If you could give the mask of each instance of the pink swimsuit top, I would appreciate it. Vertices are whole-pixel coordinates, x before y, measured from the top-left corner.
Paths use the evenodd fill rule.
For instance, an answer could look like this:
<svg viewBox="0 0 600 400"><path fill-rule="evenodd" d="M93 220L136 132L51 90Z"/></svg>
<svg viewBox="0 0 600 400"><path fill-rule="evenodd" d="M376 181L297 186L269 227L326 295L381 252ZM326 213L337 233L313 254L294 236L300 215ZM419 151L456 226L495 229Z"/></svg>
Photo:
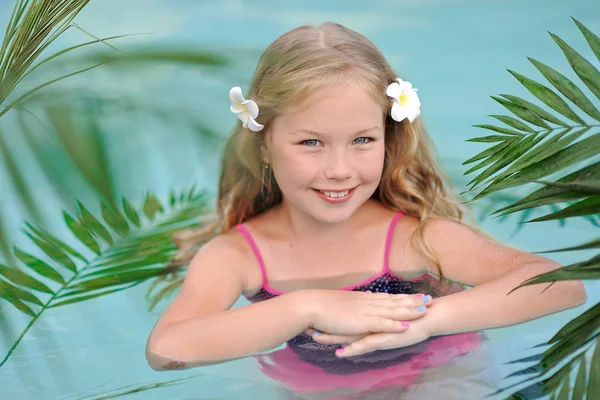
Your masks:
<svg viewBox="0 0 600 400"><path fill-rule="evenodd" d="M382 292L396 294L405 294L428 293L436 297L435 293L431 293L438 280L427 273L413 280L405 280L398 276L392 273L389 267L389 256L392 238L395 226L400 218L405 214L401 212L396 213L389 226L386 239L383 267L383 269L376 275L356 284L340 288L337 290L344 290ZM255 295L246 298L252 302L256 302L269 299L286 293L269 286L265 265L263 259L257 246L249 231L242 224L235 226L244 236L250 245L256 257L260 267L262 276L262 287ZM452 292L460 288L453 288Z"/></svg>

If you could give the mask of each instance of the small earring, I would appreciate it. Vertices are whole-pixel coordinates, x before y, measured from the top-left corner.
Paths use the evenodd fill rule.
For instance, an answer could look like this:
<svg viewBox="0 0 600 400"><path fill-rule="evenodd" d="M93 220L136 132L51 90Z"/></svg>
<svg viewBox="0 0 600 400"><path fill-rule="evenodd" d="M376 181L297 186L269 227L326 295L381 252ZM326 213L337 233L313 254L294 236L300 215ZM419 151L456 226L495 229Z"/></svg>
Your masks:
<svg viewBox="0 0 600 400"><path fill-rule="evenodd" d="M268 180L270 181L270 175L269 164L265 163L264 168L262 171L261 184L261 190L263 197L268 197L270 192L270 186L268 182L269 181L265 181L265 173L269 174Z"/></svg>

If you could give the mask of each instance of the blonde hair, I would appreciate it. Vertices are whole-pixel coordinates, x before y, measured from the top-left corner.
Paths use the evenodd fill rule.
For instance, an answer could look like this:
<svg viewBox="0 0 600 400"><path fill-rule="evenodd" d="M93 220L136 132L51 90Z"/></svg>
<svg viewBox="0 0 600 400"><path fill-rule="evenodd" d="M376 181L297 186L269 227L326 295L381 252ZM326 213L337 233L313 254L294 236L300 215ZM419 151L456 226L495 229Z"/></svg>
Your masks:
<svg viewBox="0 0 600 400"><path fill-rule="evenodd" d="M181 266L189 262L198 247L217 235L226 232L237 224L245 222L282 202L282 194L276 182L263 163L261 152L271 125L277 115L321 88L334 86L352 79L363 86L386 114L385 129L385 160L380 184L373 197L387 207L418 218L420 223L412 238L420 252L434 263L442 277L441 268L436 254L427 244L423 235L424 225L429 218L442 218L458 222L491 239L489 235L464 220L468 210L453 197L450 181L442 171L432 154L433 145L419 119L411 123L407 120L396 122L388 115L393 101L385 93L388 85L396 80L397 75L374 44L362 35L339 24L327 22L317 26L301 26L282 35L269 46L260 59L247 96L258 104L260 111L257 122L265 126L261 132L251 132L238 123L225 144L222 158L215 219L209 227L199 232L183 232L175 239L182 250L175 260L175 265Z"/></svg>

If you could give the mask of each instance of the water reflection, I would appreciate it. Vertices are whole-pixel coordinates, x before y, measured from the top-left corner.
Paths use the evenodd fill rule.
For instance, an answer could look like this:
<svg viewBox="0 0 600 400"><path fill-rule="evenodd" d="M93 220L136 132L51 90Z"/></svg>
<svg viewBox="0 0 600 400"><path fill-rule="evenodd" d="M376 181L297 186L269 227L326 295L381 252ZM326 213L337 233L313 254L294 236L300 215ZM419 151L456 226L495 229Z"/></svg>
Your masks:
<svg viewBox="0 0 600 400"><path fill-rule="evenodd" d="M261 371L273 380L290 390L286 398L321 399L360 399L397 398L401 393L403 398L423 398L424 391L433 394L442 395L446 398L464 399L466 389L470 398L479 398L491 392L490 385L479 375L491 361L483 352L476 351L487 337L481 331L432 338L424 342L404 348L378 351L358 356L341 359L335 356L333 347L316 349L312 343L291 342L283 349L264 355L256 356Z"/></svg>

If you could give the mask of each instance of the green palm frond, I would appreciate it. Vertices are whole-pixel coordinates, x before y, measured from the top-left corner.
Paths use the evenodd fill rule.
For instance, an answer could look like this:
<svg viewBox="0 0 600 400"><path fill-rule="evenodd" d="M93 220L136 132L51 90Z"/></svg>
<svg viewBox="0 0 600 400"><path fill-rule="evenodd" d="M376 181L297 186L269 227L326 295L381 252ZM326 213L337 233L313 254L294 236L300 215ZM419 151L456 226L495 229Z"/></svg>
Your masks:
<svg viewBox="0 0 600 400"><path fill-rule="evenodd" d="M493 135L467 140L473 142L496 143L492 147L464 162L465 165L480 161L464 173L468 174L482 169L468 184L472 190L485 186L471 201L479 199L497 191L536 181L585 161L598 154L600 147L600 135L597 124L587 122L568 104L567 100L597 122L600 122L600 111L584 93L567 77L539 61L529 58L532 63L548 81L555 90L513 71L508 70L523 86L547 107L557 112L560 116L555 116L541 107L519 97L506 94L493 98L511 112L513 116L490 115L509 127L485 124L474 126L492 131ZM558 37L552 34L553 39L561 48L574 72L590 90L598 97L600 93L600 72L588 61ZM576 22L595 54L598 54L599 38L577 21Z"/></svg>
<svg viewBox="0 0 600 400"><path fill-rule="evenodd" d="M77 398L77 400L97 400L101 399L104 400L113 399L136 394L150 390L169 387L179 385L191 379L200 377L204 374L197 374L189 376L156 383L146 384L132 384L100 393L88 394Z"/></svg>
<svg viewBox="0 0 600 400"><path fill-rule="evenodd" d="M13 10L0 51L0 104L4 101L21 80L25 77L26 72L45 49L57 38L69 28L71 22L90 0L73 0L69 1L49 0L37 1L19 0ZM8 108L0 112L0 116L8 110Z"/></svg>
<svg viewBox="0 0 600 400"><path fill-rule="evenodd" d="M141 206L135 207L123 197L122 208L112 208L104 203L100 205L100 216L96 216L82 204L78 202L76 215L63 211L64 221L82 249L78 250L51 234L28 224L25 232L42 256L38 257L30 252L15 247L14 254L24 266L19 268L0 265L0 297L33 319L14 344L0 365L5 363L27 331L42 313L52 308L96 298L130 288L148 279L169 272L165 266L178 249L172 239L174 232L199 226L199 217L206 212L207 199L204 194L196 192L193 186L190 190L180 193L171 193L169 202L163 205L153 194L147 194ZM43 277L47 283L41 282Z"/></svg>
<svg viewBox="0 0 600 400"><path fill-rule="evenodd" d="M65 89L53 83L103 65L108 65L111 60L126 58L129 64L134 61L161 61L187 63L204 66L222 66L226 59L219 52L195 51L186 52L169 49L146 51L139 49L126 53L111 44L116 40L141 34L118 35L101 38L76 25L73 21L90 0L19 0L14 2L14 7L0 44L0 118L12 110L16 110L21 136L25 137L27 146L33 151L44 175L64 204L70 204L75 196L80 196L83 190L91 189L113 208L118 200L114 195L114 183L111 179L116 166L110 164L111 158L104 145L105 134L101 129L98 116L89 112L90 104L99 103L94 97L85 102L74 99L72 88ZM28 182L28 176L23 172L24 164L10 155L13 145L9 131L0 132L0 152L9 184L20 203L25 204L25 215L35 226L45 226L45 221ZM47 56L42 55L61 35L71 28L77 29L93 39L58 51ZM0 221L0 256L11 263L15 262L11 251L12 239L6 224ZM42 71L55 79L32 85L27 82L32 73ZM146 114L175 116L172 110L156 110L145 109ZM78 62L85 67L71 67L67 60L73 60L72 54L79 54ZM35 134L40 128L55 140L48 146L48 139ZM24 123L25 112L27 118L33 117L36 124L34 129ZM51 70L54 66L74 72L62 75ZM201 122L194 120L189 123L192 129L200 131ZM74 108L73 104L86 105L88 113ZM37 116L31 109L45 111L44 115ZM97 50L97 42L110 52ZM65 178L71 174L76 175L75 179ZM208 130L200 132L206 138ZM139 104L137 109L142 109L145 105ZM115 103L114 98L105 102ZM129 103L141 101L129 99ZM215 142L216 134L210 137ZM81 53L82 48L88 52Z"/></svg>
<svg viewBox="0 0 600 400"><path fill-rule="evenodd" d="M474 125L492 132L491 135L470 139L469 142L490 143L491 147L469 159L463 165L477 163L464 174L480 171L468 184L470 191L481 189L470 201L478 200L502 190L531 183L537 183L543 186L523 198L498 209L491 214L503 218L512 213L522 212L522 223L561 220L577 217L586 218L596 227L600 227L600 162L594 159L600 152L600 112L594 98L588 96L571 79L540 61L530 58L529 60L548 82L547 86L514 71L508 70L537 100L543 103L542 107L519 97L506 94L491 97L507 109L512 115L489 115L507 126L486 125ZM510 375L525 378L517 383L499 390L495 394L504 393L522 385L526 386L510 396L511 399L524 399L551 394L553 399L567 399L597 398L600 394L600 302L568 323L544 345L549 347L539 354L510 362L534 364ZM600 280L600 253L589 259L531 278L513 290L529 285L567 280ZM556 35L550 34L565 56L574 73L596 98L600 100L600 72L585 58ZM575 21L595 56L600 60L600 39L576 19ZM586 243L549 252L600 249L600 237ZM533 212L547 206L553 212L528 220ZM550 177L565 171L565 175L554 181Z"/></svg>
<svg viewBox="0 0 600 400"><path fill-rule="evenodd" d="M71 27L75 25L72 22L90 0L18 0L13 9L0 50L0 104L3 108L0 112L0 117L5 114L26 98L43 88L62 79L93 69L112 60L105 60L92 66L59 77L32 88L8 104L3 103L20 83L32 72L44 64L56 58L79 48L97 43L107 44L107 41L124 37L131 35L123 35L104 38L100 38L64 49L48 57L34 65L44 51L59 37Z"/></svg>
<svg viewBox="0 0 600 400"><path fill-rule="evenodd" d="M515 372L507 377L520 376L526 376L524 380L495 392L502 393L525 383L531 383L510 397L516 399L525 399L532 391L541 394L553 393L560 398L583 399L578 395L587 392L587 398L595 398L600 392L600 303L598 303L562 327L544 346L550 345L543 353L510 362L515 363L535 362L534 365ZM600 254L588 260L570 265L532 278L523 283L513 290L529 285L576 279L587 280L591 279L596 280L600 278ZM596 239L578 246L556 250L552 252L593 249L600 248L600 237ZM569 389L571 372L575 367L579 367L571 398ZM589 372L586 372L587 357L591 357ZM561 365L560 369L556 370Z"/></svg>

